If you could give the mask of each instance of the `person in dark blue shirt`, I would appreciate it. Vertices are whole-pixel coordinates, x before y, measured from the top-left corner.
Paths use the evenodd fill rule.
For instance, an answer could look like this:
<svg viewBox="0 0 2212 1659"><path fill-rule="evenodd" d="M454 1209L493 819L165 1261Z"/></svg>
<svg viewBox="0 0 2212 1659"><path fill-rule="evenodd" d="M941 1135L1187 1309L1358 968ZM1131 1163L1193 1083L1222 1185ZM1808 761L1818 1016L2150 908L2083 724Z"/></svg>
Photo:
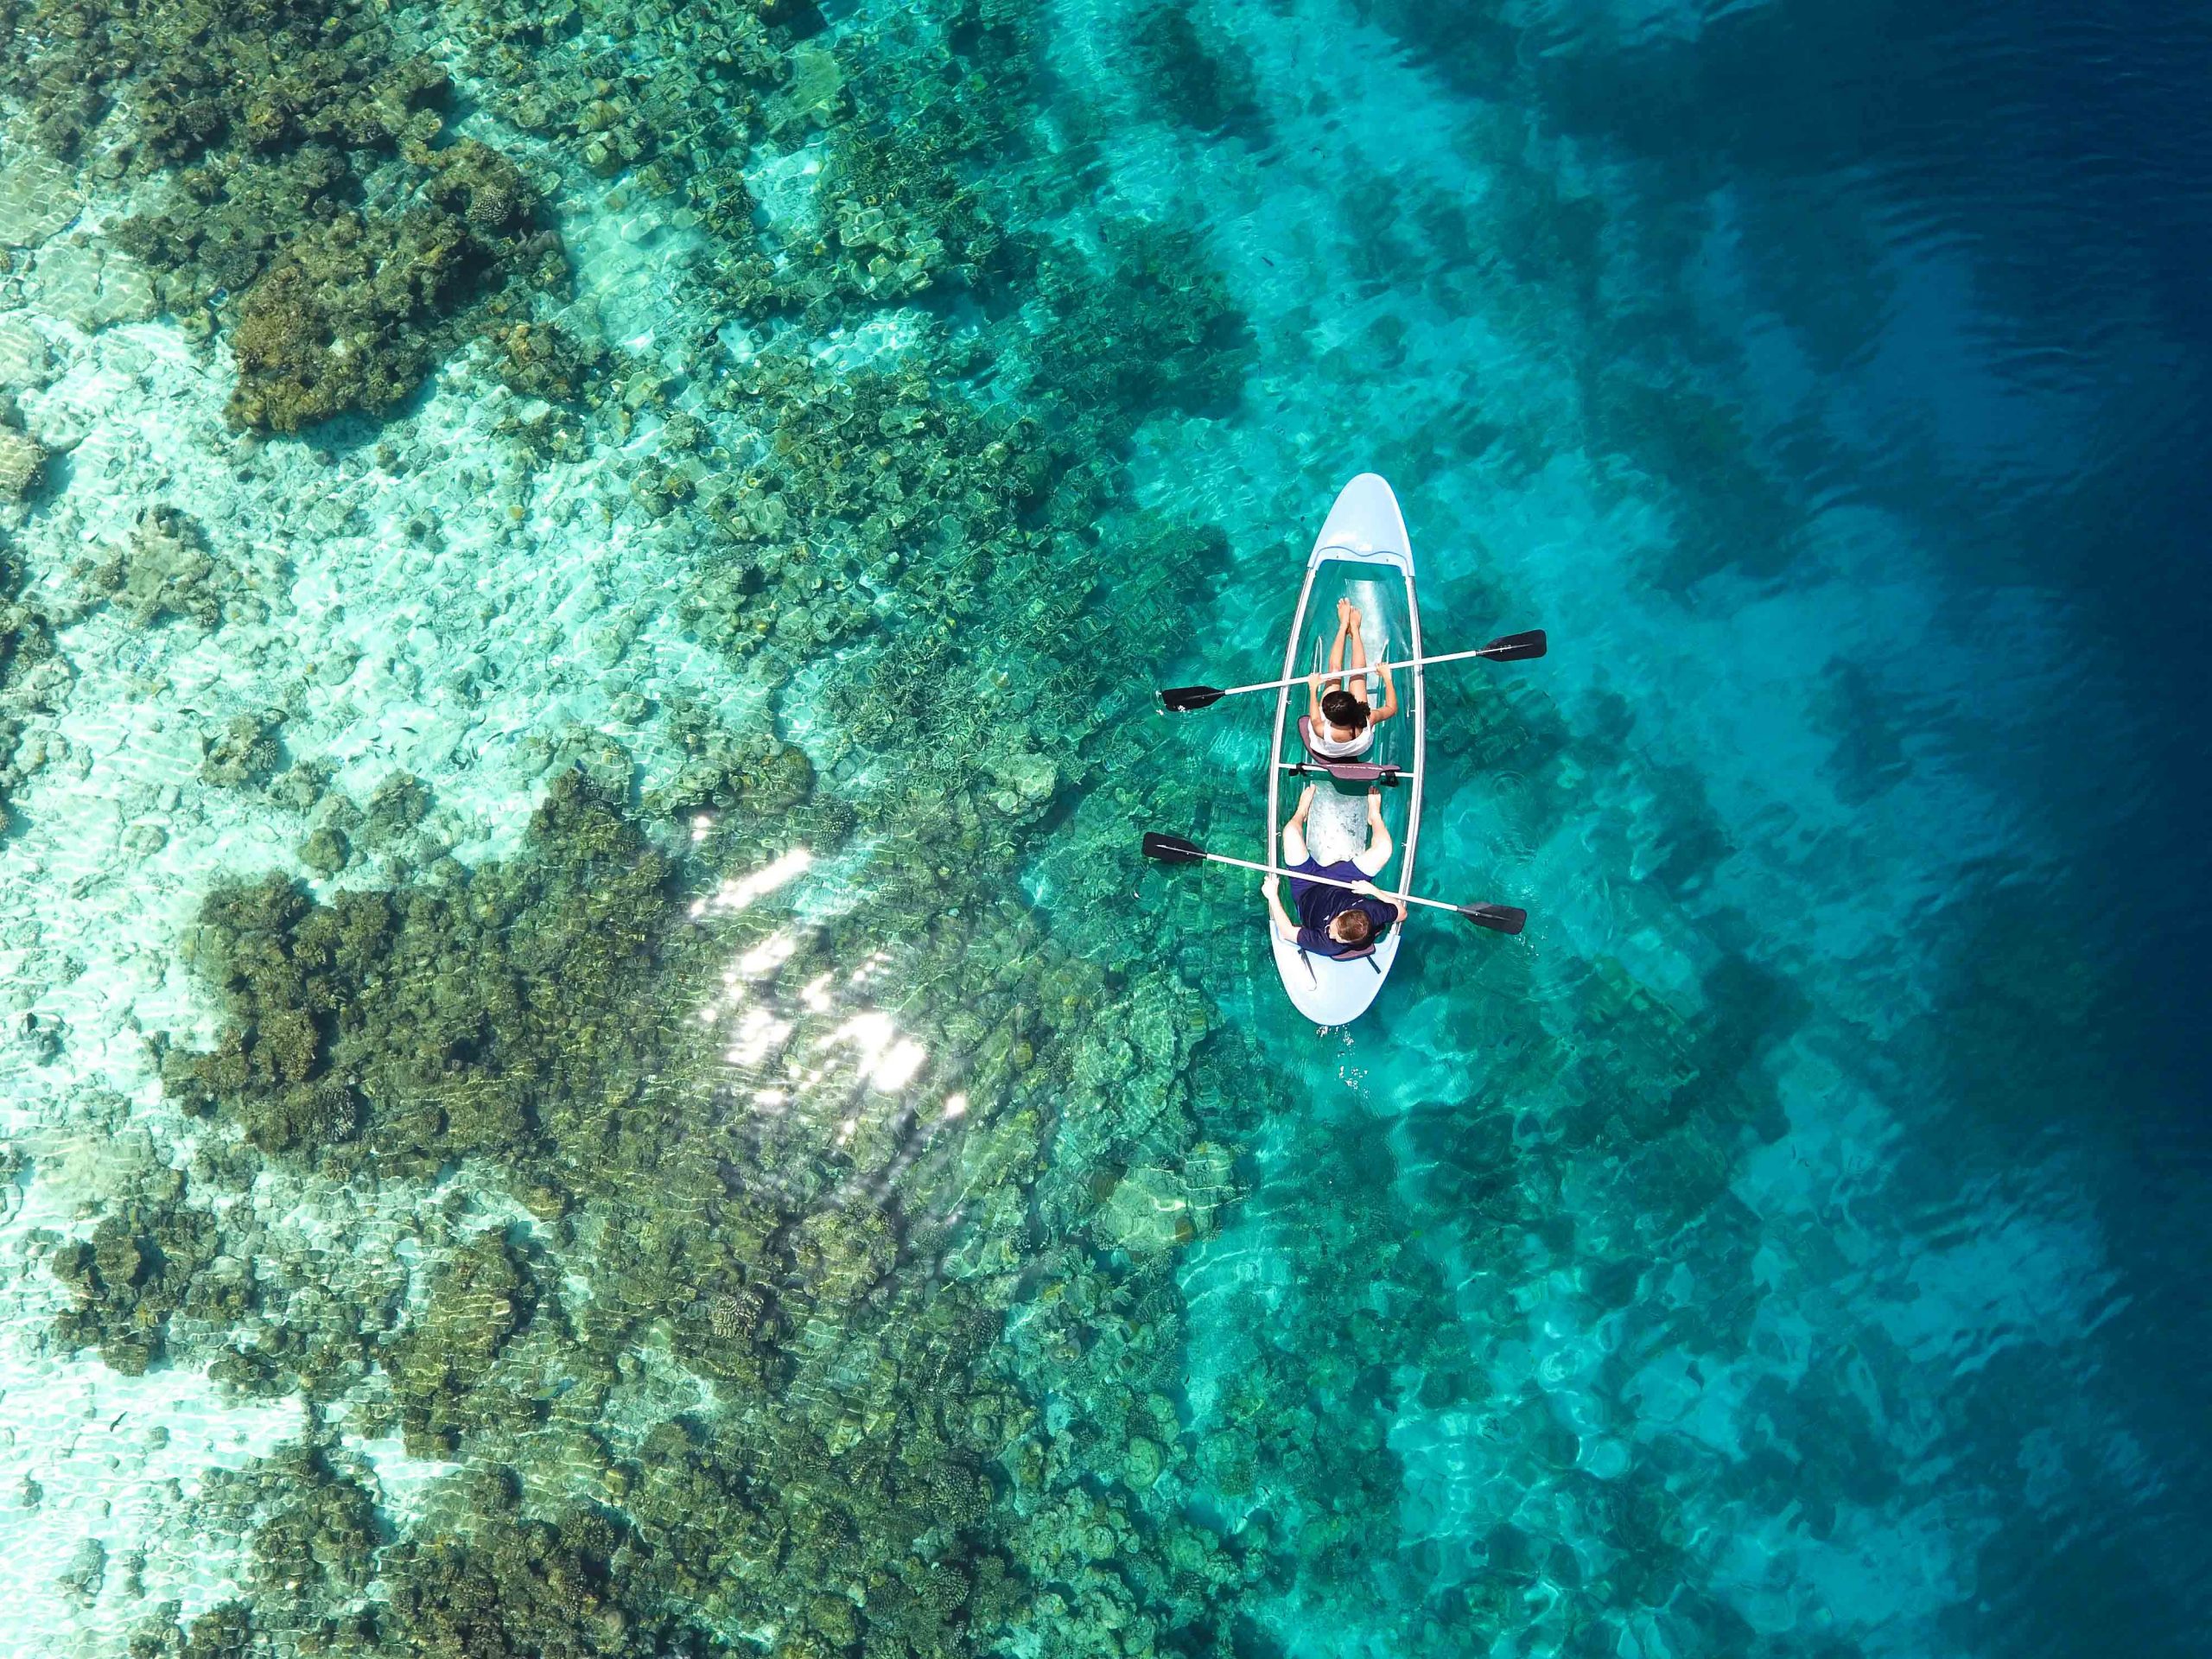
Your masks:
<svg viewBox="0 0 2212 1659"><path fill-rule="evenodd" d="M1380 791L1370 791L1368 798L1369 845L1351 858L1322 865L1312 859L1305 840L1304 829L1316 791L1308 785L1282 833L1281 844L1284 868L1290 875L1295 920L1282 905L1279 876L1269 874L1262 885L1277 935L1313 954L1333 957L1364 953L1378 943L1391 925L1403 919L1407 907L1402 899L1381 893L1370 880L1386 866L1395 848L1382 815ZM1351 889L1297 879L1307 873L1354 884Z"/></svg>

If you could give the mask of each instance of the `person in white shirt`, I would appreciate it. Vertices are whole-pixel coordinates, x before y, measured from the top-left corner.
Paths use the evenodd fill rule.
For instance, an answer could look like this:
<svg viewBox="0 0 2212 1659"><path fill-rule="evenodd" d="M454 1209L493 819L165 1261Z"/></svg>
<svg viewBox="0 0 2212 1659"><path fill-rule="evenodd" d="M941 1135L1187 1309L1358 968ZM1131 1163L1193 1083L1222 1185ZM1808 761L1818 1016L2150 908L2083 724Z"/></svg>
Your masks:
<svg viewBox="0 0 2212 1659"><path fill-rule="evenodd" d="M1366 651L1361 632L1362 613L1346 598L1338 602L1338 627L1331 648L1328 673L1316 673L1308 678L1309 711L1307 747L1318 759L1346 760L1367 753L1373 746L1376 728L1398 713L1399 705L1391 673L1387 667L1379 671L1386 696L1380 709L1371 709L1369 697ZM1339 683L1327 690L1332 680Z"/></svg>

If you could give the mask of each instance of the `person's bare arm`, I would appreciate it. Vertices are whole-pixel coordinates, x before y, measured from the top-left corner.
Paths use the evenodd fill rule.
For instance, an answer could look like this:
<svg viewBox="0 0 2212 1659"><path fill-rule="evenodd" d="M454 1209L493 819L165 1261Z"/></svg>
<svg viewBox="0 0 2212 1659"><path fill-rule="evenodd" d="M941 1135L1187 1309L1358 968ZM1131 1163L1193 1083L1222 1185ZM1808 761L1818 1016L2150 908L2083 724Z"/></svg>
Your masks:
<svg viewBox="0 0 2212 1659"><path fill-rule="evenodd" d="M1354 884L1354 891L1379 899L1394 909L1397 921L1402 923L1408 913L1408 907L1405 900L1398 895L1379 890L1372 881L1362 880Z"/></svg>

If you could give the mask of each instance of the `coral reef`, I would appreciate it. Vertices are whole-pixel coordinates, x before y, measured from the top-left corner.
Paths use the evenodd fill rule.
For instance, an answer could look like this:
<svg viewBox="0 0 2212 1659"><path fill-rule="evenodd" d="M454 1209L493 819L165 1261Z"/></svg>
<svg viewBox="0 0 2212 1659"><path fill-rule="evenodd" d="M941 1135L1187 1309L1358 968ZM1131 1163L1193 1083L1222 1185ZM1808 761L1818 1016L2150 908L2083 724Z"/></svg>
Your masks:
<svg viewBox="0 0 2212 1659"><path fill-rule="evenodd" d="M502 1237L486 1233L442 1261L429 1285L428 1302L413 1326L388 1346L382 1358L401 1408L403 1426L410 1453L420 1456L451 1455L463 1427L473 1425L466 1408L505 1346L537 1313L540 1294L524 1256Z"/></svg>
<svg viewBox="0 0 2212 1659"><path fill-rule="evenodd" d="M371 6L315 7L237 0L123 7L94 0L41 0L23 9L15 36L27 49L11 62L10 89L26 98L47 145L60 156L74 155L119 106L134 118L125 147L142 167L171 166L199 160L213 148L286 150L313 141L340 148L391 147L403 135L428 136L420 118L423 105L443 89L443 77L426 59L399 56L389 31Z"/></svg>
<svg viewBox="0 0 2212 1659"><path fill-rule="evenodd" d="M385 845L419 826L429 815L432 803L428 787L418 778L404 772L390 774L373 789L359 823L363 840L372 848Z"/></svg>
<svg viewBox="0 0 2212 1659"><path fill-rule="evenodd" d="M795 5L749 3L705 8L594 3L580 6L542 0L487 0L449 18L462 68L503 117L522 130L558 141L586 169L603 177L634 168L645 188L684 194L711 223L729 216L742 223L752 207L732 156L742 151L758 118L760 94L785 78L794 23L806 23L811 9ZM665 28L681 16L683 49L665 50Z"/></svg>
<svg viewBox="0 0 2212 1659"><path fill-rule="evenodd" d="M53 675L67 671L56 655L50 626L41 610L22 599L26 574L22 561L3 537L0 537L0 835L8 829L8 796L43 757L25 752L23 715L48 704L57 685Z"/></svg>
<svg viewBox="0 0 2212 1659"><path fill-rule="evenodd" d="M1082 413L1110 446L1126 442L1137 422L1166 410L1192 414L1218 414L1235 405L1253 352L1250 330L1189 232L1141 220L1109 219L1099 228L1105 264L1062 247L1039 249L1034 283L1040 296L1052 308L1056 326L1034 334L1027 345L1039 401Z"/></svg>
<svg viewBox="0 0 2212 1659"><path fill-rule="evenodd" d="M553 239L529 232L534 194L517 168L486 147L469 140L450 149L421 152L430 170L422 201L392 217L341 211L289 243L238 300L232 343L239 375L230 412L241 425L291 433L353 409L379 415L408 397L461 336L463 305L500 276L519 275L546 287L562 281L566 271Z"/></svg>
<svg viewBox="0 0 2212 1659"><path fill-rule="evenodd" d="M206 529L188 513L164 503L146 508L125 546L108 549L80 567L78 573L86 588L125 613L133 626L146 628L177 618L211 629L226 620L265 620L269 612L265 602L251 591L248 577L218 557Z"/></svg>
<svg viewBox="0 0 2212 1659"><path fill-rule="evenodd" d="M315 828L300 845L298 851L302 864L314 874L326 879L342 871L351 861L353 850L345 831L334 824L325 823Z"/></svg>
<svg viewBox="0 0 2212 1659"><path fill-rule="evenodd" d="M198 1110L223 1100L263 1151L309 1154L327 1163L427 1172L448 1160L482 1153L507 1160L553 1155L565 1130L594 1135L654 1071L664 1033L613 1029L608 1017L655 968L661 923L671 906L670 867L578 772L562 775L533 820L526 863L480 870L456 884L397 894L357 890L319 906L279 876L209 896L199 947L222 984L232 1021L213 1052L171 1049L163 1060L164 1082ZM379 787L372 814L385 833L420 820L419 783L403 777Z"/></svg>
<svg viewBox="0 0 2212 1659"><path fill-rule="evenodd" d="M376 1612L376 1651L574 1659L703 1654L706 1645L679 1623L641 1614L622 1587L638 1548L635 1538L602 1508L572 1505L548 1521L516 1514L514 1492L494 1476L476 1484L481 1501L465 1536L448 1534L401 1544L385 1556L385 1572L394 1593Z"/></svg>
<svg viewBox="0 0 2212 1659"><path fill-rule="evenodd" d="M181 1171L157 1166L139 1176L130 1192L96 1224L88 1238L60 1244L50 1259L51 1272L74 1293L76 1305L56 1317L54 1337L67 1349L97 1344L105 1363L121 1373L138 1375L163 1357L171 1316L182 1315L207 1325L226 1325L245 1312L246 1287L242 1274L215 1270L222 1248L218 1223L206 1209L188 1200L188 1179Z"/></svg>
<svg viewBox="0 0 2212 1659"><path fill-rule="evenodd" d="M379 416L400 403L469 334L474 303L515 308L498 293L515 284L554 287L567 273L556 238L535 225L537 193L509 160L475 139L438 146L450 84L429 57L404 49L383 10L363 3L311 7L293 0L175 0L146 5L43 0L22 21L19 36L30 49L12 56L1 83L27 102L43 143L61 156L99 147L110 173L162 171L163 201L116 227L116 245L155 271L161 302L203 329L226 323L239 377L230 413L241 425L289 434L351 410Z"/></svg>
<svg viewBox="0 0 2212 1659"><path fill-rule="evenodd" d="M267 783L282 762L281 718L273 714L246 713L234 716L205 753L200 775L209 783L222 788L238 788Z"/></svg>
<svg viewBox="0 0 2212 1659"><path fill-rule="evenodd" d="M525 321L486 331L493 353L492 367L503 384L519 396L556 402L569 402L582 396L591 379L601 371L610 354L604 344L555 322L536 323Z"/></svg>
<svg viewBox="0 0 2212 1659"><path fill-rule="evenodd" d="M260 1593L298 1605L345 1598L372 1582L376 1551L386 1539L386 1529L378 1514L379 1487L367 1461L321 1441L303 1440L234 1471L213 1470L202 1488L203 1512L210 1524L251 1535L246 1578Z"/></svg>
<svg viewBox="0 0 2212 1659"><path fill-rule="evenodd" d="M732 733L690 701L671 698L664 714L664 731L687 755L676 777L651 792L645 804L650 811L671 817L715 814L715 835L733 842L769 823L778 823L813 798L816 781L813 766L804 750L766 732Z"/></svg>
<svg viewBox="0 0 2212 1659"><path fill-rule="evenodd" d="M1046 1573L1074 1494L1001 1546L988 1469L1021 1452L1020 1395L985 1376L1012 1268L947 1284L927 1270L940 1253L989 1264L972 1236L1002 1211L947 1226L940 1184L1008 1191L1044 1175L1049 1103L1166 1095L1205 1020L1157 985L1103 1039L1085 1028L1108 1002L1095 971L1058 950L1015 906L938 924L908 963L915 983L968 979L982 938L1011 944L1007 992L966 998L955 1020L1006 1025L923 1034L972 1058L967 1087L994 1128L955 1162L913 1159L894 1113L847 1137L840 1178L814 1120L737 1117L707 1131L699 1104L720 1093L713 1049L677 1032L619 1032L623 1011L691 1001L672 988L764 938L763 924L741 912L732 938L682 922L693 912L678 874L580 771L559 779L515 868L484 867L453 886L342 893L319 906L277 879L209 899L200 959L226 987L233 1021L211 1053L172 1048L163 1068L172 1087L292 1166L404 1179L480 1153L556 1241L546 1266L497 1229L442 1253L420 1308L373 1351L385 1403L417 1453L454 1456L532 1436L531 1465L584 1462L620 1516L575 1546L558 1515L385 1550L376 1570L391 1599L376 1620L385 1642L448 1639L508 1605L550 1651L649 1651L800 1616L811 1640L961 1653L1034 1612L1016 1586L1024 1551ZM734 1389L729 1409L669 1418L641 1440L608 1432L607 1398L645 1385L633 1357L640 1342ZM280 1336L216 1368L241 1388L340 1373ZM1129 1177L1134 1187L1178 1187L1205 1217L1224 1198L1223 1155L1202 1147L1179 1166ZM545 1417L531 1346L549 1340L571 1385ZM734 810L763 827L796 796L740 785ZM590 1297L556 1316L545 1288L554 1271L588 1274ZM1167 1145L1157 1110L1099 1141ZM1021 1012L1030 974L1061 987L1043 1021ZM911 1189L901 1205L854 1200L852 1180ZM1146 1316L1157 1381L1173 1325L1156 1311ZM1147 1417L1154 1455L1177 1437L1172 1414ZM1103 1515L1080 1524L1114 1537L1128 1524Z"/></svg>
<svg viewBox="0 0 2212 1659"><path fill-rule="evenodd" d="M454 289L475 278L478 263L463 229L448 219L417 211L394 221L368 221L350 213L293 244L241 297L232 340L239 375L231 411L241 424L292 433L349 409L380 413L417 387L439 347L422 324L435 316Z"/></svg>
<svg viewBox="0 0 2212 1659"><path fill-rule="evenodd" d="M0 505L19 501L35 488L42 474L48 456L36 440L3 423L0 423Z"/></svg>

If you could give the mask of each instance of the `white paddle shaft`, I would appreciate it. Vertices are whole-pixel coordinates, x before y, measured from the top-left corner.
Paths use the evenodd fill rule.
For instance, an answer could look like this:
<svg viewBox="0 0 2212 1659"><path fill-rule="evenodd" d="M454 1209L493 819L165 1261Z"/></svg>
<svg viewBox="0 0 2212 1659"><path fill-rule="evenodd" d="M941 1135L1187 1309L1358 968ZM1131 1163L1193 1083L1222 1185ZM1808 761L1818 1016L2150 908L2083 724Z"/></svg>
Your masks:
<svg viewBox="0 0 2212 1659"><path fill-rule="evenodd" d="M1324 679L1342 678L1392 670L1421 667L1489 655L1492 645L1462 652L1435 656L1337 669L1317 671L1313 674L1227 688L1221 694L1224 696L1257 690L1276 689L1299 684L1318 677Z"/></svg>
<svg viewBox="0 0 2212 1659"><path fill-rule="evenodd" d="M1207 861L1223 863L1262 874L1286 877L1291 880L1334 887L1350 891L1357 891L1357 884L1314 874L1272 868L1265 865L1213 853L1201 852L1200 856ZM1458 912L1461 906L1450 903L1405 893L1392 894L1377 888L1376 895L1387 900L1393 899Z"/></svg>

